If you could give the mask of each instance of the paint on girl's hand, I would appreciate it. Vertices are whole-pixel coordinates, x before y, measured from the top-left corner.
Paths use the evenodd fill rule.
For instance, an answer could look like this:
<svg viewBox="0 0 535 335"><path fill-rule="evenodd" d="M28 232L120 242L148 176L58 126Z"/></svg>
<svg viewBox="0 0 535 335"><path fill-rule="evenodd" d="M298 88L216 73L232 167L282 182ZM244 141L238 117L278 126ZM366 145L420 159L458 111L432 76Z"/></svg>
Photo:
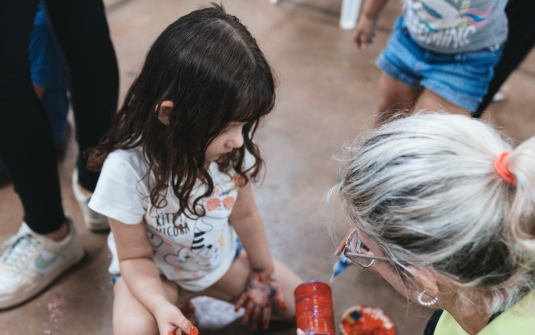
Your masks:
<svg viewBox="0 0 535 335"><path fill-rule="evenodd" d="M248 323L249 321L249 319L251 312L250 310L246 310L243 316L242 320L242 324L244 325Z"/></svg>
<svg viewBox="0 0 535 335"><path fill-rule="evenodd" d="M287 308L286 304L284 300L281 300L279 303L279 308L284 311L288 310L287 309Z"/></svg>
<svg viewBox="0 0 535 335"><path fill-rule="evenodd" d="M175 330L169 330L167 334L168 335L175 335L175 333L176 335Z"/></svg>
<svg viewBox="0 0 535 335"><path fill-rule="evenodd" d="M260 283L263 283L263 279L261 273L256 273L257 279Z"/></svg>
<svg viewBox="0 0 535 335"><path fill-rule="evenodd" d="M189 335L199 335L199 330L193 325L191 325Z"/></svg>

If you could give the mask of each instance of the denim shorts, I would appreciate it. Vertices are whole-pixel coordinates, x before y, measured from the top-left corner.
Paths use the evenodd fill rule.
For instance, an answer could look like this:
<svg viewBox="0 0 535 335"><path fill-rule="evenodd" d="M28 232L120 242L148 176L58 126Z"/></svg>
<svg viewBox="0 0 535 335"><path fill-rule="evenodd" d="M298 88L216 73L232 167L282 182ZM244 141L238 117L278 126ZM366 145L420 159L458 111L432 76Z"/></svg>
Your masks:
<svg viewBox="0 0 535 335"><path fill-rule="evenodd" d="M391 77L412 87L425 88L430 90L453 104L474 113L488 90L488 85L494 74L494 67L500 59L503 47L472 52L449 54L441 54L424 49L413 40L405 26L402 15L396 22L386 47L381 53L375 64Z"/></svg>

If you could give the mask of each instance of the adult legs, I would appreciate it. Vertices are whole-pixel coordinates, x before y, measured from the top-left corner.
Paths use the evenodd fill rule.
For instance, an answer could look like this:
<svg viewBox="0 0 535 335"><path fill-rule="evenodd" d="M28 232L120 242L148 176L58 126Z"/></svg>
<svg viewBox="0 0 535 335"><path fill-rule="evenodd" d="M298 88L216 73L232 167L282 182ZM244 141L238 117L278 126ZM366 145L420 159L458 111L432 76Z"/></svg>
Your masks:
<svg viewBox="0 0 535 335"><path fill-rule="evenodd" d="M28 56L29 38L38 1L11 1L3 1L0 6L0 79L0 156L22 202L25 214L24 220L33 231L42 235L57 231L65 222L61 199L52 132L46 115L34 92L30 78ZM77 130L77 137L81 152L77 162L80 184L89 191L94 191L98 177L98 173L88 171L82 156L84 150L97 144L99 140L109 129L117 103L118 87L118 73L117 64L106 21L102 0L48 0L45 4L52 25L63 50L72 77L71 92Z"/></svg>
<svg viewBox="0 0 535 335"><path fill-rule="evenodd" d="M489 85L488 91L473 116L479 118L488 106L495 94L513 70L514 71L527 55L535 44L535 22L532 15L535 11L535 1L531 0L510 0L505 9L508 19L509 34L502 53L500 60L494 69L494 76Z"/></svg>
<svg viewBox="0 0 535 335"><path fill-rule="evenodd" d="M43 0L52 27L63 52L70 71L71 83L71 97L76 128L76 136L80 153L77 161L78 181L82 187L91 192L95 189L99 173L88 170L82 153L88 148L96 146L100 140L110 129L113 116L117 107L118 89L118 70L116 57L110 37L103 4L101 0Z"/></svg>
<svg viewBox="0 0 535 335"><path fill-rule="evenodd" d="M71 223L67 224L63 211L57 170L53 135L50 123L34 91L30 78L28 50L30 34L37 7L37 0L7 0L0 3L0 156L23 204L25 223L14 237L10 239L8 247L0 259L0 308L8 308L23 301L19 298L24 294L24 300L31 298L63 272L80 260L83 255L83 247L76 237L76 231ZM81 150L96 144L109 127L116 105L118 81L117 64L111 43L101 0L83 0L71 1L49 0L46 4L72 76L72 96L81 146ZM87 171L83 160L79 159L82 186L92 191L99 175ZM58 262L37 262L40 252L62 256ZM70 256L64 258L64 252Z"/></svg>
<svg viewBox="0 0 535 335"><path fill-rule="evenodd" d="M13 0L0 2L0 73L0 156L22 202L24 210L24 220L33 231L40 234L50 233L59 230L65 220L62 206L52 130L46 115L35 93L30 79L28 55L29 38L37 6L37 1L19 1Z"/></svg>

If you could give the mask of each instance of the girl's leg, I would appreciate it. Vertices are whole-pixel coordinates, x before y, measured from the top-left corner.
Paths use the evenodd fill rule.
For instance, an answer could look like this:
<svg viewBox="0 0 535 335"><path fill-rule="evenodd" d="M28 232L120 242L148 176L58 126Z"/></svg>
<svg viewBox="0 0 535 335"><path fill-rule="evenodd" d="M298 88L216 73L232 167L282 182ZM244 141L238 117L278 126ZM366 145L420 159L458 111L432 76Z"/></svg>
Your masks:
<svg viewBox="0 0 535 335"><path fill-rule="evenodd" d="M439 109L443 109L447 112L453 114L472 115L469 111L453 104L438 95L432 91L428 89L424 89L419 98L416 105L417 109L425 109L431 111L435 111Z"/></svg>
<svg viewBox="0 0 535 335"><path fill-rule="evenodd" d="M232 303L236 303L240 296L244 291L249 281L251 273L251 268L246 253L242 251L229 270L221 279L201 294ZM280 283L284 295L287 308L283 311L277 304L273 304L272 315L272 319L278 320L291 321L295 321L295 303L293 293L296 287L304 281L280 262L273 260L275 269L274 275Z"/></svg>
<svg viewBox="0 0 535 335"><path fill-rule="evenodd" d="M113 333L116 335L158 335L158 328L155 320L153 316L132 294L129 290L123 279L119 278L114 286L113 321ZM168 297L169 301L180 306L181 300L179 297L178 285L163 279L161 279ZM185 299L191 299L185 295L180 295Z"/></svg>
<svg viewBox="0 0 535 335"><path fill-rule="evenodd" d="M420 88L410 86L394 78L383 72L380 79L380 97L378 109L378 112L375 118L375 126L378 126L388 121L396 114L409 115L412 110L413 110L415 103L422 91Z"/></svg>

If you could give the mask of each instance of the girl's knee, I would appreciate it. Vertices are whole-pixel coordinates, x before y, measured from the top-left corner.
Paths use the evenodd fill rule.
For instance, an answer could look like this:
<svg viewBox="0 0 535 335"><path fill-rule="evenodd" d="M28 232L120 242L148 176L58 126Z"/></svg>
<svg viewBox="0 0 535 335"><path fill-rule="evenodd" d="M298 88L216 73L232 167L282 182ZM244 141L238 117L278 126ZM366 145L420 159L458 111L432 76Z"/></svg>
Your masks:
<svg viewBox="0 0 535 335"><path fill-rule="evenodd" d="M158 335L158 329L156 321L152 315L131 293L122 278L118 278L120 279L115 283L114 288L113 321L113 325L114 335Z"/></svg>

